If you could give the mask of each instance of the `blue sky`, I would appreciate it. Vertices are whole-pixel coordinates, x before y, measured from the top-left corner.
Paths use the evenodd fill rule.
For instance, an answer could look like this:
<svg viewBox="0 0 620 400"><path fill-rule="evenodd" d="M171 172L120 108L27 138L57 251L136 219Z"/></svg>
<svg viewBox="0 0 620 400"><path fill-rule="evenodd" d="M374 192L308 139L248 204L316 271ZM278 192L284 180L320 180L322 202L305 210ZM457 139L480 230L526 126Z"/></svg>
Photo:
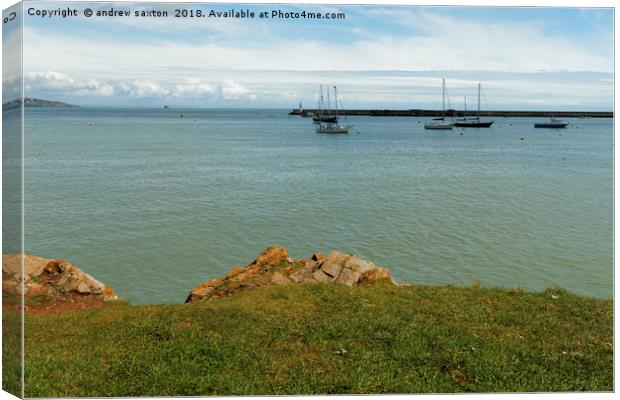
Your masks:
<svg viewBox="0 0 620 400"><path fill-rule="evenodd" d="M345 107L437 108L441 100L441 77L446 77L451 101L458 106L465 95L474 100L477 82L482 83L488 107L495 109L611 110L613 106L613 10L607 9L545 8L372 6L282 5L207 5L193 4L185 9L218 10L248 8L257 13L279 8L284 11L345 12L346 20L279 20L88 18L82 16L67 19L24 16L24 70L26 95L63 100L82 105L153 106L170 105L200 107L292 107L301 101L307 106L315 105L319 84L338 84ZM27 2L25 8L53 9L59 7L136 10L153 8L172 12L181 5L108 4Z"/></svg>

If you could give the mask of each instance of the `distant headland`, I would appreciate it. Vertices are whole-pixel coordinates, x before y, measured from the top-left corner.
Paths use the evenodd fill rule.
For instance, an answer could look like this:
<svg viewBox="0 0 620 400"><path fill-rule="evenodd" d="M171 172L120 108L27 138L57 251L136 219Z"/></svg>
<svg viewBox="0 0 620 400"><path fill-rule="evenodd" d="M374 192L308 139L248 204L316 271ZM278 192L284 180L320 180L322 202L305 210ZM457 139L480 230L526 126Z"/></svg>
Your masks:
<svg viewBox="0 0 620 400"><path fill-rule="evenodd" d="M70 104L60 101L53 101L35 98L25 97L23 103L25 107L39 107L62 108L69 108L78 107L78 106ZM3 111L19 108L21 105L21 99L16 99L5 103L1 106Z"/></svg>

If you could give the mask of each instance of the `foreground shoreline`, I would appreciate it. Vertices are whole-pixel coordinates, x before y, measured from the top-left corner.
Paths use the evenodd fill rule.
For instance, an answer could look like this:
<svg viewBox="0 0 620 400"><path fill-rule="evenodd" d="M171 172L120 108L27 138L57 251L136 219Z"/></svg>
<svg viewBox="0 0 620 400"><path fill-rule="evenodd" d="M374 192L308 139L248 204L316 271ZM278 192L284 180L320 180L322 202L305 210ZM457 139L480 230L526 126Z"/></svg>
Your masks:
<svg viewBox="0 0 620 400"><path fill-rule="evenodd" d="M583 297L558 288L535 292L516 289L395 284L387 270L353 256L336 253L299 260L289 259L284 248L270 247L244 268L234 268L226 275L193 288L187 304L132 305L110 297L114 294L88 275L82 277L68 261L32 259L32 266L42 274L30 276L40 296L46 284L58 292L57 303L92 297L88 307L42 310L46 304L31 304L25 319L25 397L80 397L262 395L499 392L613 391L613 301ZM19 395L21 314L18 307L8 307L4 296L3 331L3 388Z"/></svg>

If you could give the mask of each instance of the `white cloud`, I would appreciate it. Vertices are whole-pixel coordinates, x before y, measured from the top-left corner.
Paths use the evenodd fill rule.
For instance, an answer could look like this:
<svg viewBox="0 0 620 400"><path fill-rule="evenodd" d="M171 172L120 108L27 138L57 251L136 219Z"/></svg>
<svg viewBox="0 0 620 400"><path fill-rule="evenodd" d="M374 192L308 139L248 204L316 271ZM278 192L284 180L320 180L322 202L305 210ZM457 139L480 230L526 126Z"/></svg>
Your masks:
<svg viewBox="0 0 620 400"><path fill-rule="evenodd" d="M170 95L170 91L151 81L137 80L134 81L122 82L115 85L116 89L112 94L125 95L136 98L151 97L166 97Z"/></svg>
<svg viewBox="0 0 620 400"><path fill-rule="evenodd" d="M568 40L548 35L536 23L482 23L426 12L394 10L378 12L383 18L413 29L414 33L394 35L377 34L345 43L301 37L291 41L288 37L275 37L265 32L265 26L248 25L234 38L247 37L247 41L235 40L210 42L208 31L197 28L190 40L132 40L131 36L121 41L110 39L94 41L86 38L57 34L44 33L32 28L25 29L25 67L44 64L46 69L64 71L81 69L87 71L124 73L143 72L154 66L170 68L194 67L203 68L236 68L270 70L345 70L349 71L384 70L426 71L431 70L482 70L532 72L543 70L592 71L613 72L613 58L592 53L588 47L580 47ZM237 26L236 21L225 21L228 26ZM208 38L201 43L195 40L200 37ZM255 27L256 32L249 31L248 26ZM174 29L174 24L166 29Z"/></svg>
<svg viewBox="0 0 620 400"><path fill-rule="evenodd" d="M36 72L30 72L26 73L25 80L27 81L26 85L26 89L31 89L33 86L39 88L47 89L66 90L79 89L75 81L66 75L55 71L40 71Z"/></svg>
<svg viewBox="0 0 620 400"><path fill-rule="evenodd" d="M222 99L227 100L233 100L248 99L252 100L256 99L256 95L250 93L248 89L241 85L229 79L225 79L219 86L219 91Z"/></svg>
<svg viewBox="0 0 620 400"><path fill-rule="evenodd" d="M538 71L596 71L613 80L613 60L563 39L546 34L543 26L536 23L482 23L426 11L399 10L368 11L369 15L403 28L390 35L370 27L359 34L360 26L340 25L329 29L344 32L350 40L318 40L319 36L277 37L269 24L257 24L227 20L220 23L191 21L190 25L172 23L166 26L166 38L155 33L145 38L144 31L152 28L150 23L140 21L142 28L132 19L119 19L118 26L124 30L130 28L143 33L140 38L129 35L120 40L110 35L95 39L27 26L25 32L24 67L29 76L28 89L42 91L47 90L70 96L144 99L155 98L185 101L256 103L280 106L299 102L314 104L319 82L339 84L345 106L367 106L394 105L416 107L436 105L440 94L439 75L423 71L441 71L448 76L450 92L460 103L463 95L474 96L476 83L482 80L492 105L511 107L535 103L541 98L549 104L567 104L611 107L613 83L579 76L580 82L565 74L556 82L547 82ZM479 71L505 71L502 77L485 76ZM213 40L213 31L223 34L224 40ZM458 71L478 71L467 75ZM113 19L105 23L110 30ZM519 72L533 73L516 77Z"/></svg>
<svg viewBox="0 0 620 400"><path fill-rule="evenodd" d="M340 99L345 107L373 108L378 107L411 108L435 108L441 104L441 80L439 74L430 72L345 72L253 71L210 71L199 78L148 80L138 79L84 80L54 71L44 71L26 74L26 96L55 98L87 104L128 104L130 99L143 99L151 104L163 101L168 104L193 104L205 106L217 104L267 105L281 107L292 107L301 101L307 107L313 107L316 103L319 83L338 84ZM467 96L470 102L475 102L477 82L484 82L482 108L503 109L517 109L539 104L547 104L551 107L575 107L587 109L610 109L612 102L613 85L604 79L605 74L548 73L544 74L476 73L459 72L448 74L447 85L451 107L462 107L463 96ZM196 75L195 71L181 71L178 75Z"/></svg>
<svg viewBox="0 0 620 400"><path fill-rule="evenodd" d="M186 82L174 85L172 90L171 97L175 98L184 99L199 99L212 96L216 94L216 88L214 85L203 82L198 79L193 78L186 81Z"/></svg>
<svg viewBox="0 0 620 400"><path fill-rule="evenodd" d="M24 90L27 92L33 90L52 90L61 93L70 93L79 96L113 96L116 92L114 85L94 79L87 79L83 80L75 79L63 73L52 71L32 71L25 73L24 79Z"/></svg>
<svg viewBox="0 0 620 400"><path fill-rule="evenodd" d="M39 92L52 91L61 96L121 97L138 98L198 99L231 101L232 100L254 100L258 97L246 87L241 84L230 79L225 79L212 83L193 78L178 84L163 84L150 80L135 80L131 79L114 81L75 78L63 73L55 71L32 71L25 74L25 88L26 94Z"/></svg>

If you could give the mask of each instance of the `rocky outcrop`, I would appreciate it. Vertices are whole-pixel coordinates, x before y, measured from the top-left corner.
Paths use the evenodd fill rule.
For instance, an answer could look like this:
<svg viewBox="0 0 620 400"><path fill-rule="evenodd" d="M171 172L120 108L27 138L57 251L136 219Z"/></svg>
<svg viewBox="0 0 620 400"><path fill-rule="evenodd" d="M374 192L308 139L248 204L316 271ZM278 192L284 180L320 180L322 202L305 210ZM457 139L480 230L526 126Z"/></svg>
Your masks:
<svg viewBox="0 0 620 400"><path fill-rule="evenodd" d="M313 254L311 258L294 260L288 257L288 249L281 247L269 247L264 251L251 263L244 267L233 268L226 276L209 280L194 288L186 299L186 303L196 303L209 299L232 295L241 291L262 286L313 283L333 283L354 286L364 282L374 282L385 279L395 285L389 270L376 265L355 255L350 255L337 252L333 252L327 256L317 253Z"/></svg>
<svg viewBox="0 0 620 400"><path fill-rule="evenodd" d="M48 303L68 302L73 303L93 304L109 300L114 300L118 298L115 292L109 287L78 268L66 260L54 259L48 259L24 254L24 273L22 279L21 270L21 254L9 254L2 257L3 286L3 293L11 295L21 295L23 282L23 290L25 298L46 298Z"/></svg>

